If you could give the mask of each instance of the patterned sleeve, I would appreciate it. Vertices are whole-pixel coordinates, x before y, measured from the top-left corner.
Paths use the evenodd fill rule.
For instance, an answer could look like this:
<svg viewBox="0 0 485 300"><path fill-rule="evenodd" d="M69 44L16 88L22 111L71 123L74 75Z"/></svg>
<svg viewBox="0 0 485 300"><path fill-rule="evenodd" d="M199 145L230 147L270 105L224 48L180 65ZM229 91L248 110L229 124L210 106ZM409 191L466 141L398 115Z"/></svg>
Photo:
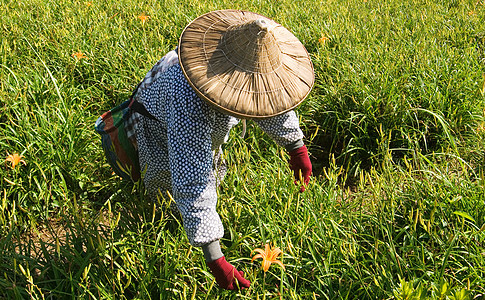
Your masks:
<svg viewBox="0 0 485 300"><path fill-rule="evenodd" d="M195 246L200 246L221 238L223 234L223 226L216 209L217 198L216 187L216 180L212 170L213 153L211 147L211 128L210 123L204 110L207 108L199 97L197 97L186 82L181 79L175 81L177 85L182 85L177 88L178 92L174 97L183 97L178 100L174 100L167 110L167 133L169 158L172 177L172 191L177 206L183 218L184 227L190 243ZM180 71L179 76L183 76Z"/></svg>
<svg viewBox="0 0 485 300"><path fill-rule="evenodd" d="M293 110L286 113L273 117L259 120L255 120L255 121L263 131L269 135L278 145L286 147L286 146L294 143L303 139L303 133L299 126L299 121L296 114Z"/></svg>

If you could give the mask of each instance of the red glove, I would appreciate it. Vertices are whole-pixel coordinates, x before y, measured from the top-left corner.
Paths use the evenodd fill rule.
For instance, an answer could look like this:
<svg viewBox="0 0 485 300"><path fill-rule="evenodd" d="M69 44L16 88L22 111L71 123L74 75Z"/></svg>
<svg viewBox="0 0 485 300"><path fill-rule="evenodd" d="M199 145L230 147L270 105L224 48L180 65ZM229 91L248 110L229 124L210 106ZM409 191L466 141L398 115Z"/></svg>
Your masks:
<svg viewBox="0 0 485 300"><path fill-rule="evenodd" d="M300 191L301 192L305 191L305 187L309 182L312 171L312 167L311 162L309 158L307 149L305 145L293 151L289 152L290 158L289 165L290 163L290 169L293 170L295 178L295 185L300 181L300 173L303 180L304 185L301 186Z"/></svg>
<svg viewBox="0 0 485 300"><path fill-rule="evenodd" d="M235 267L226 261L224 256L216 260L208 263L206 263L215 277L216 281L220 287L229 290L235 290L239 289L249 288L250 284L250 281L244 278L242 271L237 271Z"/></svg>

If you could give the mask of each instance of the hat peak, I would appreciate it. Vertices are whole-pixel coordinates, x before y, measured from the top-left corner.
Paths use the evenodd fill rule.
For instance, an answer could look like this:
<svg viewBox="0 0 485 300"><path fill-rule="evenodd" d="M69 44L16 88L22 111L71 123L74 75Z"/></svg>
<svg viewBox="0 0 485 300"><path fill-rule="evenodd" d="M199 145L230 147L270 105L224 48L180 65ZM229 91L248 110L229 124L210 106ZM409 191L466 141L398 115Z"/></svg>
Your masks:
<svg viewBox="0 0 485 300"><path fill-rule="evenodd" d="M270 26L272 25L264 19L262 18L260 18L253 21L253 23L257 25L261 31L266 32L271 31L271 28L272 30L274 26Z"/></svg>
<svg viewBox="0 0 485 300"><path fill-rule="evenodd" d="M277 42L271 31L275 26L264 18L260 18L231 26L227 30L221 37L220 43L218 49L222 51L227 59L235 66L242 71L252 73L270 73L281 66L281 52L278 47Z"/></svg>

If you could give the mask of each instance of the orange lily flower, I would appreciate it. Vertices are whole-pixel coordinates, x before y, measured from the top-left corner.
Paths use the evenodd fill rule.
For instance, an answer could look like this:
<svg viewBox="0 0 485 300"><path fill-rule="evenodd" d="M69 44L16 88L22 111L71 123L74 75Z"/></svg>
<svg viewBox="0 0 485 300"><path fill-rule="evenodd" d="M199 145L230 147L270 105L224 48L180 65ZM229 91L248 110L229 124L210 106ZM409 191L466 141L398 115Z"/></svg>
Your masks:
<svg viewBox="0 0 485 300"><path fill-rule="evenodd" d="M275 263L279 265L284 269L286 269L281 261L276 259L282 252L279 247L272 247L270 250L270 245L266 243L264 251L263 249L258 248L253 250L253 252L259 252L252 258L251 262L258 258L262 258L263 259L262 263L262 267L264 272L267 272L269 268L272 263Z"/></svg>
<svg viewBox="0 0 485 300"><path fill-rule="evenodd" d="M327 37L322 34L318 41L320 41L318 42L323 45L330 39Z"/></svg>
<svg viewBox="0 0 485 300"><path fill-rule="evenodd" d="M75 52L77 53L73 53L72 56L73 57L74 57L79 60L87 58L87 57L84 53L80 52Z"/></svg>
<svg viewBox="0 0 485 300"><path fill-rule="evenodd" d="M23 159L22 160L23 156L18 154L19 153L16 153L8 155L5 161L11 162L11 166L13 170L19 163L24 163L22 164L26 165L26 163Z"/></svg>
<svg viewBox="0 0 485 300"><path fill-rule="evenodd" d="M142 24L144 24L149 18L150 17L144 14L141 15L137 17L141 20Z"/></svg>

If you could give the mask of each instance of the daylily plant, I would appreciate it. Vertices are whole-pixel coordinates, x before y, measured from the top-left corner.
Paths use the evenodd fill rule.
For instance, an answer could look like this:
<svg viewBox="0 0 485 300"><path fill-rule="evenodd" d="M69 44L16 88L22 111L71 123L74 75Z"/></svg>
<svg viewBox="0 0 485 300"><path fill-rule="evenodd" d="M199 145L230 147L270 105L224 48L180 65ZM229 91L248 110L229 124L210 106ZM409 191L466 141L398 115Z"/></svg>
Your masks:
<svg viewBox="0 0 485 300"><path fill-rule="evenodd" d="M262 264L262 268L264 272L268 271L271 264L274 263L280 265L284 270L285 268L283 264L280 260L276 259L282 252L279 247L271 247L271 249L269 244L266 244L264 250L259 248L253 250L253 252L257 252L259 254L257 254L253 257L251 261L253 261L256 259L261 258L263 259Z"/></svg>

